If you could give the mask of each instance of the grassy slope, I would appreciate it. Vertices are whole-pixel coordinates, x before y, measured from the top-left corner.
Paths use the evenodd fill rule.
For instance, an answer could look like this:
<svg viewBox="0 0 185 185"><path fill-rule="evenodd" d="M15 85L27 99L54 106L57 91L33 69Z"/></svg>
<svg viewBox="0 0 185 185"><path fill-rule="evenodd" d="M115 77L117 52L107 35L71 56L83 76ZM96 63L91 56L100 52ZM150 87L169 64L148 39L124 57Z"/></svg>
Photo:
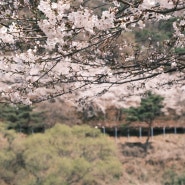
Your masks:
<svg viewBox="0 0 185 185"><path fill-rule="evenodd" d="M147 155L145 154L143 149L143 145L145 141L145 138L140 139L135 137L129 138L130 139L124 138L118 139L117 144L119 151L119 157L123 165L123 175L121 179L120 184L132 185L163 185L166 181L170 182L172 178L176 178L176 176L182 176L185 172L185 135L167 135L165 136L158 136L154 137L151 141L151 146L149 150Z"/></svg>
<svg viewBox="0 0 185 185"><path fill-rule="evenodd" d="M118 138L116 143L118 150L118 157L122 163L122 168L123 174L120 180L117 184L118 185L164 185L168 181L175 176L181 175L185 173L185 135L176 135L170 134L172 135L161 136L163 135L152 137L150 148L147 155L145 154L144 149L145 138L140 139L137 137L130 137L129 139L125 137ZM3 148L3 146L7 145L7 140L3 137L1 132L0 137L0 148ZM20 134L19 137L20 140L24 139L24 135Z"/></svg>

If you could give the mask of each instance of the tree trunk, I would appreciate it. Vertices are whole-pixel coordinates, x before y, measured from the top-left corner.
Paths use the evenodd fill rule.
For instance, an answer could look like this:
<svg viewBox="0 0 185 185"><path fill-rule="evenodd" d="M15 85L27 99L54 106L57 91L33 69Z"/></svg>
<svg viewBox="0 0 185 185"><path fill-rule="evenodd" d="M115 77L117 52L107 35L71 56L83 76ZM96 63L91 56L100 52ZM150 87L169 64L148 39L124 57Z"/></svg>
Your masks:
<svg viewBox="0 0 185 185"><path fill-rule="evenodd" d="M148 132L147 138L145 144L145 152L147 153L149 145L149 141L151 136L151 133L152 121L146 123L148 124L148 129L147 134Z"/></svg>

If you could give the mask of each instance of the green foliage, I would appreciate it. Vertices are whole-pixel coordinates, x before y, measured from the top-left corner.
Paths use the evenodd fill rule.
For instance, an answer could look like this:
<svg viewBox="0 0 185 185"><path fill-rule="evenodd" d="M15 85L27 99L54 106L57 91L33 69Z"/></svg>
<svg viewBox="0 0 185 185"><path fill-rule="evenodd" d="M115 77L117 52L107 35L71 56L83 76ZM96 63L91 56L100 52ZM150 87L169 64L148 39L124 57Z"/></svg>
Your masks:
<svg viewBox="0 0 185 185"><path fill-rule="evenodd" d="M174 22L178 19L176 18L170 18L172 19L164 20L160 20L156 25L154 30L154 26L152 26L152 30L148 25L148 27L142 30L136 31L135 32L136 39L137 41L142 43L144 42L148 42L148 38L150 37L152 42L161 42L165 40L171 39L171 36L172 38L174 32L173 23Z"/></svg>
<svg viewBox="0 0 185 185"><path fill-rule="evenodd" d="M157 117L162 113L161 110L163 107L163 106L162 102L164 98L159 95L153 94L149 91L147 94L147 96L141 99L141 102L139 107L132 107L128 109L124 110L124 113L125 111L127 115L126 120L129 122L139 121L149 123L147 124L151 124L153 120Z"/></svg>
<svg viewBox="0 0 185 185"><path fill-rule="evenodd" d="M151 41L154 42L161 42L165 40L170 38L171 36L171 32L167 32L167 33L162 31L154 30L146 29L142 29L144 30L135 31L135 34L137 42L141 43L145 42L144 43L149 41L148 38L151 38Z"/></svg>
<svg viewBox="0 0 185 185"><path fill-rule="evenodd" d="M185 54L185 47L182 48L180 47L176 48L175 49L175 53L180 54Z"/></svg>
<svg viewBox="0 0 185 185"><path fill-rule="evenodd" d="M180 175L178 175L172 170L168 170L170 171L165 172L164 177L163 176L164 180L163 184L166 185L185 185L185 176L184 174Z"/></svg>
<svg viewBox="0 0 185 185"><path fill-rule="evenodd" d="M173 23L174 22L178 19L175 17L167 20L160 20L158 25L158 29L167 32L165 33L170 33L172 37L172 33L174 32Z"/></svg>
<svg viewBox="0 0 185 185"><path fill-rule="evenodd" d="M0 119L8 123L8 129L15 129L16 131L20 131L25 133L38 132L43 130L44 128L44 116L42 112L35 112L31 106L25 105L21 105L13 106L6 104L0 104L0 111L1 111L0 115Z"/></svg>
<svg viewBox="0 0 185 185"><path fill-rule="evenodd" d="M24 138L18 137L14 138L11 148L8 145L0 150L0 183L6 185L18 185L22 184L33 185L73 185L71 184L93 185L97 184L99 185L103 182L107 182L106 184L112 184L121 176L121 165L115 155L115 146L114 142L110 140L97 129L86 126L79 126L69 127L65 125L61 125L57 124L56 126L50 129L46 130L46 132L42 134L36 134L27 136Z"/></svg>

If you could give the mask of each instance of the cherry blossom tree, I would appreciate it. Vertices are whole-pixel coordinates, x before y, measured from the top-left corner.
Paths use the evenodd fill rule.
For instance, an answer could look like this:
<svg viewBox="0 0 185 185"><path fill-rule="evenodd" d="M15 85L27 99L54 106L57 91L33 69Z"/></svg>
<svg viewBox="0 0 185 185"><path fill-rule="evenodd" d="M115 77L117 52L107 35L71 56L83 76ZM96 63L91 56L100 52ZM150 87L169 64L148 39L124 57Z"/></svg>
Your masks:
<svg viewBox="0 0 185 185"><path fill-rule="evenodd" d="M133 85L138 88L143 88L147 79L158 78L157 87L162 87L171 85L178 86L184 86L185 58L185 54L184 50L185 44L185 4L184 0L110 0L99 1L81 0L76 1L68 0L41 0L37 1L31 0L1 0L0 5L0 67L1 85L0 89L1 97L1 101L9 101L15 103L19 103L30 104L50 99L70 93L78 93L79 90L85 92L90 89L96 89L94 95L97 96L105 93L112 87L123 84L127 86ZM131 32L135 29L143 29L148 22L152 23L162 20L167 20L175 16L176 18L173 23L174 32L171 40L165 40L154 45L149 37L147 46L139 47L135 44L125 41L119 42L124 32ZM128 53L124 51L126 47L132 48L132 52ZM169 78L164 80L165 74L169 74ZM176 52L177 48L183 52Z"/></svg>

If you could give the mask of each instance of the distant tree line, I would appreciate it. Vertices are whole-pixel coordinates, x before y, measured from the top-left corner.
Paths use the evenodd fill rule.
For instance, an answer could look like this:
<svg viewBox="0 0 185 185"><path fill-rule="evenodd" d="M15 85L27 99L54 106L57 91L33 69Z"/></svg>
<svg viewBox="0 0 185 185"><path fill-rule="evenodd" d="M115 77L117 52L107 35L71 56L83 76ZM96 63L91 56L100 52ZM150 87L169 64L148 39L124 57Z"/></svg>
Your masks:
<svg viewBox="0 0 185 185"><path fill-rule="evenodd" d="M34 108L28 105L18 104L19 105L0 104L0 120L4 121L7 125L7 129L13 129L17 131L17 132L21 132L29 134L35 132L43 132L45 128L45 117L44 112L35 111Z"/></svg>

